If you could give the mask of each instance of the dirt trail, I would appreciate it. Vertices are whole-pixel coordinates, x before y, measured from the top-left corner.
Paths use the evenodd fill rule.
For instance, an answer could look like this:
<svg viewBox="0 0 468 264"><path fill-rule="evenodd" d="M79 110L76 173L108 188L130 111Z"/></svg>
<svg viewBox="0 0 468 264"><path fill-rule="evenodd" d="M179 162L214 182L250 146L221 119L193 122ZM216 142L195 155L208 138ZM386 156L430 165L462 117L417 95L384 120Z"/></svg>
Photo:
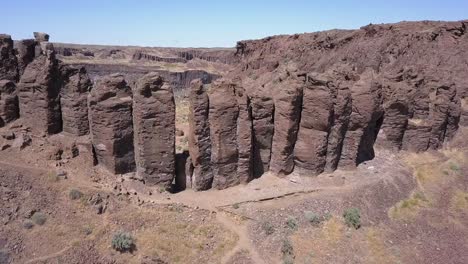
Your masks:
<svg viewBox="0 0 468 264"><path fill-rule="evenodd" d="M48 255L39 257L32 259L29 260L25 262L25 264L29 264L46 261L50 259L58 257L62 255L68 250L72 247L68 246L59 251Z"/></svg>
<svg viewBox="0 0 468 264"><path fill-rule="evenodd" d="M245 222L236 221L233 217L228 215L227 213L221 212L217 212L216 219L221 223L228 229L233 232L237 234L239 238L235 247L230 250L232 251L227 252L221 261L222 264L226 263L230 260L233 255L242 250L245 250L249 252L252 259L254 263L261 264L265 263L255 249L255 247L252 242L249 238L247 228L247 223Z"/></svg>

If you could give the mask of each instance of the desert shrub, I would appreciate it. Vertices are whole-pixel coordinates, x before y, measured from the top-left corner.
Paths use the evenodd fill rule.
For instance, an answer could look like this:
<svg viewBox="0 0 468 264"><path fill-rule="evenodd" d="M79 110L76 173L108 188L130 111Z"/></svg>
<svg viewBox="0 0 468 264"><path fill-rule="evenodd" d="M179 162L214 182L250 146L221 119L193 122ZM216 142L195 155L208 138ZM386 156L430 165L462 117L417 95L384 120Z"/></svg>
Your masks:
<svg viewBox="0 0 468 264"><path fill-rule="evenodd" d="M27 220L23 222L23 226L25 229L29 229L33 228L34 224L32 221L28 220Z"/></svg>
<svg viewBox="0 0 468 264"><path fill-rule="evenodd" d="M32 218L31 216L32 222L33 222L38 225L44 225L46 221L46 215L40 212L35 212L32 216Z"/></svg>
<svg viewBox="0 0 468 264"><path fill-rule="evenodd" d="M273 225L269 222L263 222L262 224L262 228L266 235L269 235L273 234L275 230Z"/></svg>
<svg viewBox="0 0 468 264"><path fill-rule="evenodd" d="M134 243L135 243L134 239L131 235L131 234L123 232L118 232L113 235L113 237L111 243L112 248L120 252L132 251L135 245Z"/></svg>
<svg viewBox="0 0 468 264"><path fill-rule="evenodd" d="M294 252L292 244L289 239L284 239L282 243L281 250L283 261L284 264L292 264L294 261Z"/></svg>
<svg viewBox="0 0 468 264"><path fill-rule="evenodd" d="M460 169L459 165L455 163L451 162L449 166L452 171L459 171Z"/></svg>
<svg viewBox="0 0 468 264"><path fill-rule="evenodd" d="M231 206L235 209L239 209L240 208L240 204L238 203L236 203Z"/></svg>
<svg viewBox="0 0 468 264"><path fill-rule="evenodd" d="M305 211L304 214L305 217L309 223L314 224L319 224L321 221L321 217L317 214L311 211Z"/></svg>
<svg viewBox="0 0 468 264"><path fill-rule="evenodd" d="M71 200L76 200L80 199L83 195L83 193L78 190L74 189L71 189L69 192L69 196Z"/></svg>
<svg viewBox="0 0 468 264"><path fill-rule="evenodd" d="M287 227L293 230L296 230L298 226L297 220L293 217L289 217L286 221L286 223Z"/></svg>
<svg viewBox="0 0 468 264"><path fill-rule="evenodd" d="M349 227L353 227L356 229L358 229L361 225L360 216L360 212L358 208L348 208L350 209L346 209L343 215L345 222L348 226Z"/></svg>

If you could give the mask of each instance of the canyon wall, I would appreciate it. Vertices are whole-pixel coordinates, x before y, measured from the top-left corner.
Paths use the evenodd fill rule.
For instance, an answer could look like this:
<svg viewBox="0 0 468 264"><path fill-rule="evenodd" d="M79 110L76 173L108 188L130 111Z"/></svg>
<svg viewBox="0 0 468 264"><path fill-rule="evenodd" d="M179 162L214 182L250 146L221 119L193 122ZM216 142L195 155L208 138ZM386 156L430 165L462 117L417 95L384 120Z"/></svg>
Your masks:
<svg viewBox="0 0 468 264"><path fill-rule="evenodd" d="M267 172L283 176L295 171L305 176L311 176L340 169L351 169L363 162L375 158L375 147L418 152L440 148L451 139L460 127L468 125L468 36L466 29L468 22L408 22L385 25L369 25L358 30L337 30L298 35L269 37L265 39L238 42L236 55L239 62L233 71L218 80L183 77L190 82L189 96L189 155L187 169L183 168L187 178L183 185L194 190L222 189L248 182ZM162 72L139 72L131 82L121 74L110 74L97 78L94 86L84 67L62 64L55 56L55 50L45 34L35 34L36 40L21 41L15 50L9 35L1 35L0 126L5 126L19 118L27 121L33 133L44 136L64 132L73 136L90 138L97 164L115 174L135 172L135 177L148 185L158 185L170 190L174 183L177 167L175 151L175 122L174 81Z"/></svg>

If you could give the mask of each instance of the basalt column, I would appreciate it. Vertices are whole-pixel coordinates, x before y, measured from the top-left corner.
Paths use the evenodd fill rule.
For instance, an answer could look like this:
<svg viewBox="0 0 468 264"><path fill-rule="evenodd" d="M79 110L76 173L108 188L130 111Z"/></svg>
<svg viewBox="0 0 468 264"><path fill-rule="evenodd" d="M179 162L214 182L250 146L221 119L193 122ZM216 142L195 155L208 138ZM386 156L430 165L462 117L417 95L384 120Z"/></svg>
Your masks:
<svg viewBox="0 0 468 264"><path fill-rule="evenodd" d="M237 122L237 140L238 156L237 173L240 183L246 183L250 181L253 177L253 164L252 159L253 151L252 128L252 123L250 101L246 93L244 88L237 85L235 85L235 95L237 99L238 110L239 112Z"/></svg>
<svg viewBox="0 0 468 264"><path fill-rule="evenodd" d="M18 118L19 117L18 100L16 93L16 86L14 82L7 80L0 80L0 127L2 127L6 124Z"/></svg>
<svg viewBox="0 0 468 264"><path fill-rule="evenodd" d="M235 85L231 83L223 81L216 81L209 93L209 119L211 146L211 160L213 171L213 188L222 189L239 184L241 179L237 176L238 156L239 154L237 146L237 121L239 113L235 91Z"/></svg>
<svg viewBox="0 0 468 264"><path fill-rule="evenodd" d="M43 52L34 59L26 68L18 84L20 109L20 115L33 130L38 133L52 134L61 132L62 128L62 122L60 104L60 98L59 94L61 85L61 75L59 69L58 61L55 57L55 52L51 43L43 43Z"/></svg>
<svg viewBox="0 0 468 264"><path fill-rule="evenodd" d="M87 102L88 94L91 89L92 85L84 67L78 67L64 66L62 69L63 81L63 85L60 92L61 96L60 100L62 112L63 131L71 134L72 135L81 136L89 133L88 109Z"/></svg>
<svg viewBox="0 0 468 264"><path fill-rule="evenodd" d="M18 62L14 52L13 45L13 41L10 35L0 34L0 80L5 80L18 81Z"/></svg>
<svg viewBox="0 0 468 264"><path fill-rule="evenodd" d="M296 142L301 114L302 101L304 81L296 76L294 76L295 72L287 72L273 81L275 83L273 93L275 107L274 118L274 131L270 164L270 171L277 174L287 175L293 171L294 167L294 146Z"/></svg>
<svg viewBox="0 0 468 264"><path fill-rule="evenodd" d="M307 76L302 105L302 111L300 125L297 140L294 151L295 157L295 163L297 167L307 170L314 174L318 174L324 171L326 160L328 141L328 135L332 124L333 110L333 95L328 85L329 80L324 76L316 74L311 74Z"/></svg>
<svg viewBox="0 0 468 264"><path fill-rule="evenodd" d="M132 93L131 89L127 84L122 75L118 74L113 74L104 77L98 81L88 96L90 124L93 145L98 163L114 174L120 174L133 171L135 168L134 147L133 143L134 137L132 111Z"/></svg>
<svg viewBox="0 0 468 264"><path fill-rule="evenodd" d="M381 86L374 77L374 73L369 69L361 75L359 80L353 85L351 90L352 100L352 112L350 118L348 130L344 139L343 146L339 167L346 168L353 168L362 162L374 158L374 151L373 146L380 128L382 119L383 112L382 105Z"/></svg>
<svg viewBox="0 0 468 264"><path fill-rule="evenodd" d="M275 108L273 99L271 95L271 91L267 84L257 87L251 87L250 101L252 112L253 136L253 171L254 177L260 177L261 175L269 170L271 155L272 143L274 131L274 112Z"/></svg>
<svg viewBox="0 0 468 264"><path fill-rule="evenodd" d="M135 152L137 176L142 179L146 184L153 185L157 184L169 188L175 176L175 103L172 88L156 73L149 73L141 78L138 82L134 93L133 102L133 118L135 133Z"/></svg>
<svg viewBox="0 0 468 264"><path fill-rule="evenodd" d="M191 82L189 101L190 101L189 108L189 149L190 157L193 167L193 172L191 178L191 187L196 190L206 190L211 188L213 180L213 175L211 163L211 148L210 129L208 121L209 113L209 99L205 86L199 78ZM190 178L190 174L186 176Z"/></svg>

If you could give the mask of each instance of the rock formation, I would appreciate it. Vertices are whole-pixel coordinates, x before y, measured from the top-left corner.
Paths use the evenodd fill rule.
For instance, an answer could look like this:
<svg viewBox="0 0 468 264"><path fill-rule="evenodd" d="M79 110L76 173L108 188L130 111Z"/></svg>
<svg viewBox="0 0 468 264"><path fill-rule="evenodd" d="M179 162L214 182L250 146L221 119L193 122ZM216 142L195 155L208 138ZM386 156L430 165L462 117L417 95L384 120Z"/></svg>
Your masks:
<svg viewBox="0 0 468 264"><path fill-rule="evenodd" d="M90 115L90 125L93 145L96 155L98 163L102 165L111 172L117 174L121 174L133 171L135 168L135 163L133 139L134 133L133 129L132 106L132 92L121 74L112 74L99 80L89 94L88 99Z"/></svg>
<svg viewBox="0 0 468 264"><path fill-rule="evenodd" d="M35 40L33 39L25 39L17 42L16 45L18 64L19 71L20 77L24 72L24 71L28 64L32 62L34 60L35 56L35 48L37 44Z"/></svg>
<svg viewBox="0 0 468 264"><path fill-rule="evenodd" d="M193 169L192 176L188 175L191 180L191 187L196 190L206 190L211 188L213 180L213 174L211 162L211 148L210 127L208 122L209 108L209 100L205 85L204 86L200 79L192 81L189 99L190 103L189 114L189 129L190 131L188 136L189 142L190 159L193 165Z"/></svg>
<svg viewBox="0 0 468 264"><path fill-rule="evenodd" d="M62 128L62 122L60 106L60 100L61 76L58 61L55 57L54 49L51 43L47 44L43 53L35 58L26 68L22 76L18 85L18 92L20 107L20 116L26 120L33 130L40 133L52 134L61 132Z"/></svg>
<svg viewBox="0 0 468 264"><path fill-rule="evenodd" d="M18 77L18 64L17 59L14 52L13 41L10 35L0 34L0 80L8 80L17 81Z"/></svg>
<svg viewBox="0 0 468 264"><path fill-rule="evenodd" d="M140 79L134 91L133 104L133 123L135 135L135 152L137 176L142 179L147 185L160 185L169 188L175 176L175 103L172 88L165 84L164 80L158 73L149 73Z"/></svg>
<svg viewBox="0 0 468 264"><path fill-rule="evenodd" d="M60 94L61 95L60 100L62 113L63 131L76 136L80 136L88 134L89 132L88 107L87 102L89 91L91 90L92 84L86 73L85 67L77 67L65 66L61 68L62 84Z"/></svg>

